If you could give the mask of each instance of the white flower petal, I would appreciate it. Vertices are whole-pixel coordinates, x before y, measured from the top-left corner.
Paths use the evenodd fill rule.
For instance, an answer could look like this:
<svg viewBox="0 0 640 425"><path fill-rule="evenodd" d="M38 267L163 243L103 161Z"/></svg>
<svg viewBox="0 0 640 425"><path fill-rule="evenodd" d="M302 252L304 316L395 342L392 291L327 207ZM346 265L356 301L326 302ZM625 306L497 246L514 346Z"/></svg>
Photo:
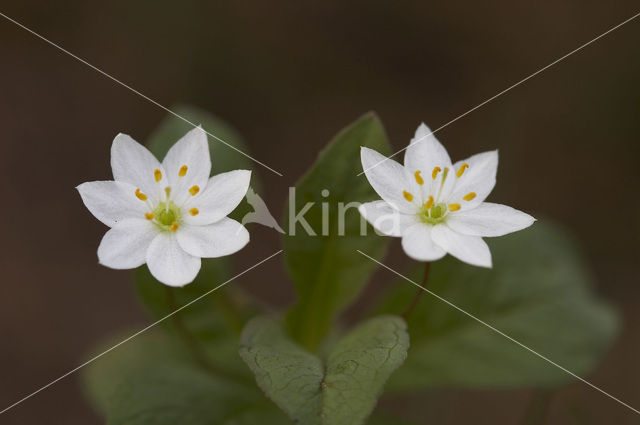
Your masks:
<svg viewBox="0 0 640 425"><path fill-rule="evenodd" d="M434 242L449 253L460 260L475 266L491 268L492 264L491 255L489 248L482 238L477 236L473 236L463 235L454 231L445 225L441 224L433 227L431 234Z"/></svg>
<svg viewBox="0 0 640 425"><path fill-rule="evenodd" d="M183 286L193 281L199 272L201 264L200 258L191 255L186 252L180 247L176 237L176 232L160 232L152 241L147 251L146 258L146 262L151 273L157 280L167 285L177 287Z"/></svg>
<svg viewBox="0 0 640 425"><path fill-rule="evenodd" d="M409 179L408 175L403 166L371 149L362 146L361 151L361 160L364 172L371 185L381 198L400 211L409 214L416 213L421 203L421 196L417 183ZM409 192L413 197L412 201L408 201L403 195L403 191Z"/></svg>
<svg viewBox="0 0 640 425"><path fill-rule="evenodd" d="M127 183L112 181L97 181L80 184L77 188L85 205L96 218L108 226L113 227L119 222L125 219L132 218L144 218L144 214L149 211L145 202L138 199L135 195L135 187Z"/></svg>
<svg viewBox="0 0 640 425"><path fill-rule="evenodd" d="M195 215L185 212L183 220L188 224L197 225L204 225L213 223L218 221L232 212L239 204L244 197L248 189L251 176L251 172L247 170L236 170L219 174L210 178L206 185L205 190L188 200L184 208L185 211L195 208L199 212Z"/></svg>
<svg viewBox="0 0 640 425"><path fill-rule="evenodd" d="M445 195L444 199L448 199L448 203L459 203L462 210L471 209L477 206L485 200L495 186L498 162L498 150L473 155L468 159L455 163L450 177L456 182L450 195ZM465 162L469 166L458 179L456 175L460 168ZM475 196L471 201L464 200L464 196L474 192Z"/></svg>
<svg viewBox="0 0 640 425"><path fill-rule="evenodd" d="M433 227L423 223L410 226L402 235L402 246L406 254L413 259L420 261L434 261L443 257L447 252L433 242L431 235Z"/></svg>
<svg viewBox="0 0 640 425"><path fill-rule="evenodd" d="M411 176L414 176L416 171L421 171L421 176L424 180L428 184L432 179L432 173L435 167L439 167L443 170L447 167L451 168L451 160L444 146L439 142L423 122L416 131L414 136L405 152L404 161L405 167Z"/></svg>
<svg viewBox="0 0 640 425"><path fill-rule="evenodd" d="M493 203L483 203L476 207L467 211L460 211L451 213L447 219L447 225L453 230L462 234L475 236L494 237L500 236L520 230L529 227L536 219L528 214L507 206Z"/></svg>
<svg viewBox="0 0 640 425"><path fill-rule="evenodd" d="M138 267L145 263L147 250L151 242L159 231L158 227L149 220L137 218L130 218L120 222L106 233L102 239L98 249L98 256L100 264L115 269L129 269Z"/></svg>
<svg viewBox="0 0 640 425"><path fill-rule="evenodd" d="M400 237L407 228L420 222L415 214L404 214L395 209L385 201L380 200L363 204L358 209L360 213L378 232L388 236Z"/></svg>
<svg viewBox="0 0 640 425"><path fill-rule="evenodd" d="M172 197L176 203L181 204L189 194L188 189L194 186L198 186L200 190L204 190L211 172L211 163L209 151L209 147L206 134L200 126L190 131L173 145L166 155L162 163L165 170L168 174L169 185L172 187Z"/></svg>
<svg viewBox="0 0 640 425"><path fill-rule="evenodd" d="M232 254L243 248L249 241L249 234L245 227L236 221L228 218L225 218L215 223L203 226L192 226L186 225L179 229L177 233L177 239L181 247L189 254L199 257L211 258L220 257Z"/></svg>
<svg viewBox="0 0 640 425"><path fill-rule="evenodd" d="M128 183L139 189L150 198L153 200L158 200L161 192L168 182L163 168L158 160L150 151L127 135L123 134L118 134L113 142L111 150L111 163L113 174L115 180ZM156 182L156 170L160 170L161 179Z"/></svg>

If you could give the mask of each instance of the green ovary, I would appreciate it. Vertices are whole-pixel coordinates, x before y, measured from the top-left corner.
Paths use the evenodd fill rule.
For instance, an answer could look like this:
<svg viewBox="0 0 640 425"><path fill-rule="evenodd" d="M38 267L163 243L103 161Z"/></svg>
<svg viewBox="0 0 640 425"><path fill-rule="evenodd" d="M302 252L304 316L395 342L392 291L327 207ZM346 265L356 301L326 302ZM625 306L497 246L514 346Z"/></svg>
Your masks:
<svg viewBox="0 0 640 425"><path fill-rule="evenodd" d="M446 203L440 203L433 205L429 210L423 205L418 215L423 222L434 225L445 221L448 209Z"/></svg>
<svg viewBox="0 0 640 425"><path fill-rule="evenodd" d="M171 200L168 204L164 202L160 202L154 211L156 224L165 230L170 230L173 223L179 223L181 215L180 210Z"/></svg>

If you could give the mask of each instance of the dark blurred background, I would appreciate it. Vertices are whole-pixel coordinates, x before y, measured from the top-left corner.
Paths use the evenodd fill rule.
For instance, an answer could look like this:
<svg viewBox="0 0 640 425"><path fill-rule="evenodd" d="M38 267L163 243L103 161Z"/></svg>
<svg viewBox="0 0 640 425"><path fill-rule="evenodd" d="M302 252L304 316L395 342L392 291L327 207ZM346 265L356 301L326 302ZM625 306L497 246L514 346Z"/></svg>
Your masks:
<svg viewBox="0 0 640 425"><path fill-rule="evenodd" d="M70 1L60 2L4 1L1 11L166 106L182 103L197 105L222 117L242 133L256 158L285 174L281 178L258 166L266 201L273 211L282 211L288 188L307 169L332 135L368 109L379 113L395 149L404 148L421 120L436 128L638 12L637 1L600 2L571 0L539 2L486 1L482 2L249 2ZM0 17L0 95L2 227L0 306L0 409L8 405L85 361L92 346L112 332L150 323L138 301L128 272L111 270L97 265L96 248L106 228L89 214L73 187L87 180L110 179L109 151L113 136L122 131L143 142L166 112ZM623 323L622 335L590 380L635 407L640 406L640 289L638 285L640 93L639 18L437 133L455 159L498 147L501 155L498 184L491 199L564 223L580 240L599 280L598 292L621 308ZM395 401L428 424L517 424L533 396L529 390L510 391L446 391ZM102 422L84 401L76 374L72 375L1 416L0 424L97 424ZM638 424L637 415L585 385L577 383L555 392L547 424ZM276 305L286 306L295 296L283 272L281 258L233 282ZM251 245L235 258L238 271L280 248L276 232L253 226ZM386 260L399 269L409 262L397 251ZM379 284L392 278L381 271L375 278Z"/></svg>

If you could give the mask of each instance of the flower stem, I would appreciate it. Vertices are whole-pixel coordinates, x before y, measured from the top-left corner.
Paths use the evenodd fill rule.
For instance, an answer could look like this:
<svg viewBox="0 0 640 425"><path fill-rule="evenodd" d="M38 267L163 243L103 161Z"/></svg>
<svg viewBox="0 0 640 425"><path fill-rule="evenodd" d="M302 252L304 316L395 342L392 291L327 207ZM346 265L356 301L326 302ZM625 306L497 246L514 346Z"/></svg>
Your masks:
<svg viewBox="0 0 640 425"><path fill-rule="evenodd" d="M172 317L176 330L183 340L193 355L196 361L204 368L215 375L222 376L228 376L228 374L221 370L211 362L207 355L195 338L189 331L183 322L181 312L177 312ZM168 303L172 312L180 308L177 304L173 287L166 286Z"/></svg>
<svg viewBox="0 0 640 425"><path fill-rule="evenodd" d="M417 305L422 296L425 291L421 288L418 288L418 291L407 308L402 314L402 316L406 321ZM424 273L421 286L425 288L428 279L431 263L429 262L425 262L425 266Z"/></svg>

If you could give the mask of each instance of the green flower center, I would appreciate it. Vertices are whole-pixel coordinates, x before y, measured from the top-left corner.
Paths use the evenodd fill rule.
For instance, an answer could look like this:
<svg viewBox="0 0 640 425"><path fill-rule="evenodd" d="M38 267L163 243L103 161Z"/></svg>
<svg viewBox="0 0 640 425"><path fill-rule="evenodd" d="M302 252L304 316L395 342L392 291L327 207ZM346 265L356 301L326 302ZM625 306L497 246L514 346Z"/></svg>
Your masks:
<svg viewBox="0 0 640 425"><path fill-rule="evenodd" d="M443 222L446 218L448 208L445 203L439 203L434 205L430 208L426 208L426 204L422 206L422 207L418 215L423 222L434 225Z"/></svg>
<svg viewBox="0 0 640 425"><path fill-rule="evenodd" d="M179 207L175 205L172 201L169 201L168 204L165 202L160 202L154 211L155 219L156 224L164 230L168 230L175 231L175 230L180 222L181 215Z"/></svg>

